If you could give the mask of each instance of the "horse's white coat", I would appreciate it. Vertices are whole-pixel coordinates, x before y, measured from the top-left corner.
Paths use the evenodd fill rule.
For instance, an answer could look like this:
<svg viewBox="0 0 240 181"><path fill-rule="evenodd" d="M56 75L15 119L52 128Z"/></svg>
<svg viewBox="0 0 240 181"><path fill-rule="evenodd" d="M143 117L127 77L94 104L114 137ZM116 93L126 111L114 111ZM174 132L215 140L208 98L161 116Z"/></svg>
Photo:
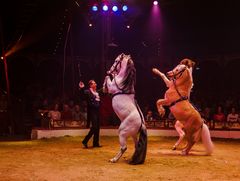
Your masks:
<svg viewBox="0 0 240 181"><path fill-rule="evenodd" d="M142 114L142 113L138 111L137 106L135 102L134 85L130 90L131 94L119 94L113 97L112 102L112 106L115 112L121 121L121 123L119 127L119 137L120 147L121 145L120 151L115 157L110 160L112 162L116 162L122 155L125 151L127 147L127 139L130 135L132 137L134 142L136 147L137 143L137 135L139 131L142 122L140 114ZM110 76L106 76L103 87L105 87L110 94L122 93L121 86L122 81L124 80L127 67L128 61L130 58L130 56L122 54L116 58L115 62L112 66L108 72L112 74L113 78L111 81Z"/></svg>

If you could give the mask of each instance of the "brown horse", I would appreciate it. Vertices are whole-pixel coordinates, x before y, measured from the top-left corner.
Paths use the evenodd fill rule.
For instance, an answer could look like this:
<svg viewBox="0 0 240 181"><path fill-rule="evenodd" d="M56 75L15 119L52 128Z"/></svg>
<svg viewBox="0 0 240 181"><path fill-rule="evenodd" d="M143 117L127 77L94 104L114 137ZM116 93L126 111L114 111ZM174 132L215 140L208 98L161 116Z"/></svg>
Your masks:
<svg viewBox="0 0 240 181"><path fill-rule="evenodd" d="M189 59L183 59L173 70L168 72L167 76L154 67L152 71L163 79L169 89L166 91L164 99L159 99L156 104L157 104L158 111L161 117L165 114L165 110L163 106L169 106L170 110L176 119L180 121L184 126L184 130L186 134L187 145L182 151L182 155L187 155L191 149L194 144L201 138L207 153L209 156L213 150L213 145L211 139L209 130L207 126L203 121L199 113L189 101L190 92L193 85L192 72L193 67L195 63Z"/></svg>

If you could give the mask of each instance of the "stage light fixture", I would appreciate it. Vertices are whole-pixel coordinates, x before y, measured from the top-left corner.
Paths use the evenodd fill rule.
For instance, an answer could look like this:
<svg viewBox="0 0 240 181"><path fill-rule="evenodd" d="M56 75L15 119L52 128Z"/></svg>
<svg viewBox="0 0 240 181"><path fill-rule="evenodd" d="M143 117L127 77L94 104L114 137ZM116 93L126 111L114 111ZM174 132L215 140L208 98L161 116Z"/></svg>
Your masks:
<svg viewBox="0 0 240 181"><path fill-rule="evenodd" d="M158 1L154 0L156 1L153 1L153 5L157 6L158 5Z"/></svg>
<svg viewBox="0 0 240 181"><path fill-rule="evenodd" d="M108 6L107 5L103 5L102 9L104 10L102 11L108 11Z"/></svg>
<svg viewBox="0 0 240 181"><path fill-rule="evenodd" d="M98 7L95 5L92 6L92 11L96 11L94 12L98 11Z"/></svg>
<svg viewBox="0 0 240 181"><path fill-rule="evenodd" d="M128 10L128 6L127 5L123 5L122 8L123 11L127 11Z"/></svg>
<svg viewBox="0 0 240 181"><path fill-rule="evenodd" d="M117 10L118 12L118 8L115 4L112 8L112 11L116 12Z"/></svg>

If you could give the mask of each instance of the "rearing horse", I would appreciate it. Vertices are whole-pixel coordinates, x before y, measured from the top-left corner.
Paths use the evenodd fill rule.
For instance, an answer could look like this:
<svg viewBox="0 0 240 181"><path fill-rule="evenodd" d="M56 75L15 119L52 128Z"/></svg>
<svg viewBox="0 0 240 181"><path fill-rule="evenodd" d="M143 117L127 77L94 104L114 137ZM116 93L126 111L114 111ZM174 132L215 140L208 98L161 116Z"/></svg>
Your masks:
<svg viewBox="0 0 240 181"><path fill-rule="evenodd" d="M117 162L126 150L127 146L126 142L128 137L132 137L134 141L135 145L135 151L129 164L140 164L144 163L146 155L147 145L147 133L146 128L144 124L144 118L142 113L140 109L135 100L135 91L134 89L136 77L136 71L132 60L130 55L120 54L115 60L115 62L107 73L108 74L105 78L103 86L104 90L112 95L112 105L115 112L121 121L119 128L119 134L120 150L118 154L113 158L109 160L114 163ZM138 138L138 134L140 131L139 140Z"/></svg>
<svg viewBox="0 0 240 181"><path fill-rule="evenodd" d="M165 82L168 89L165 94L164 99L159 99L157 102L157 106L159 114L163 116L165 112L163 106L169 106L170 109L175 118L181 122L184 126L184 130L186 134L187 142L187 146L182 151L182 155L187 155L191 149L194 144L201 138L204 146L206 150L207 154L211 154L213 150L213 145L211 139L209 130L207 126L203 121L199 113L189 101L190 93L191 89L193 85L192 74L192 69L195 63L189 59L183 59L175 68L167 73L167 76L154 67L153 72L161 77Z"/></svg>

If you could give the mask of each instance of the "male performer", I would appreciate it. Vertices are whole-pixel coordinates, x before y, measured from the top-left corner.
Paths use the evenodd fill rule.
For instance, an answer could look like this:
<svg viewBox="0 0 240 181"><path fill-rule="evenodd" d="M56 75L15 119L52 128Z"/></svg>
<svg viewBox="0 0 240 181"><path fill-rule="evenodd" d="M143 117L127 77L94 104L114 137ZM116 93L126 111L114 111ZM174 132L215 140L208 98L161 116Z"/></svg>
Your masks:
<svg viewBox="0 0 240 181"><path fill-rule="evenodd" d="M91 122L91 126L90 129L88 133L82 142L83 146L86 148L88 148L88 143L89 139L93 136L93 147L101 147L99 143L99 139L100 123L99 115L100 99L99 93L97 91L97 85L95 81L94 80L90 80L88 84L89 84L89 89L85 89L84 92L84 93L87 97L87 119L90 125ZM80 81L79 86L80 89L82 89L85 87L83 82Z"/></svg>

